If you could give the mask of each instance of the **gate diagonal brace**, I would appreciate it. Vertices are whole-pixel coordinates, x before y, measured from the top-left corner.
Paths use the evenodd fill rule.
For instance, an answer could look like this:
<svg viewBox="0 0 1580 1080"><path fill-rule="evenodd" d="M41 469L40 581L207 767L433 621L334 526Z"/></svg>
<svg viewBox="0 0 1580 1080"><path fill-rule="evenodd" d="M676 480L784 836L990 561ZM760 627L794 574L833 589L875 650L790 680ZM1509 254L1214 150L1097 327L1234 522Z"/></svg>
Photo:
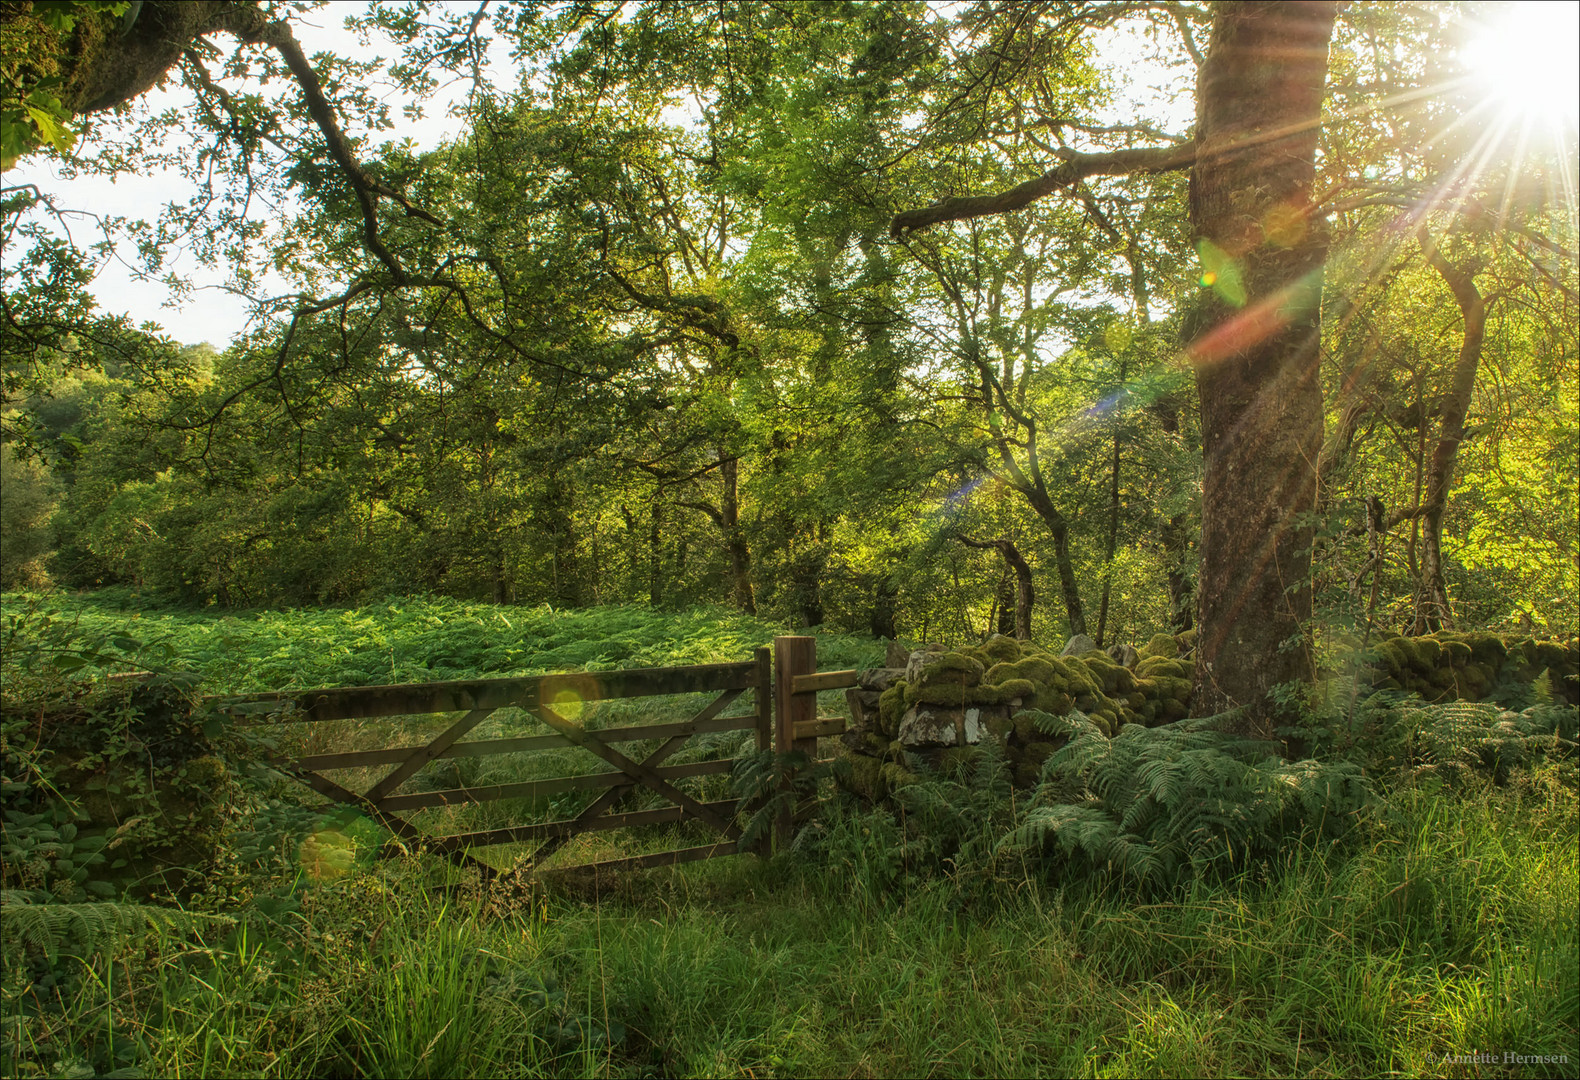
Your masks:
<svg viewBox="0 0 1580 1080"><path fill-rule="evenodd" d="M494 710L489 708L471 710L425 746L420 747L365 793L364 798L370 803L376 806L393 793L408 779L448 749L463 736L484 721Z"/></svg>
<svg viewBox="0 0 1580 1080"><path fill-rule="evenodd" d="M572 820L578 824L588 823L613 809L631 794L637 785L632 782L609 788ZM680 735L671 738L640 763L649 768L655 767L685 745L692 736ZM572 834L545 839L532 853L529 861L531 865L541 864L572 839Z"/></svg>
<svg viewBox="0 0 1580 1080"><path fill-rule="evenodd" d="M407 820L396 814L383 811L365 797L316 772L306 769L287 759L276 758L271 761L272 765L330 799L363 812L398 838L397 842L386 843L380 853L381 858L403 850L417 850L429 839ZM486 878L494 873L494 868L463 851L447 853L451 861L464 866L471 866L481 870Z"/></svg>
<svg viewBox="0 0 1580 1080"><path fill-rule="evenodd" d="M705 822L731 839L739 838L739 830L730 822L663 779L650 768L629 758L608 746L581 726L559 715L546 705L540 703L530 711L573 743L610 763L634 780L666 797L683 808L689 815Z"/></svg>

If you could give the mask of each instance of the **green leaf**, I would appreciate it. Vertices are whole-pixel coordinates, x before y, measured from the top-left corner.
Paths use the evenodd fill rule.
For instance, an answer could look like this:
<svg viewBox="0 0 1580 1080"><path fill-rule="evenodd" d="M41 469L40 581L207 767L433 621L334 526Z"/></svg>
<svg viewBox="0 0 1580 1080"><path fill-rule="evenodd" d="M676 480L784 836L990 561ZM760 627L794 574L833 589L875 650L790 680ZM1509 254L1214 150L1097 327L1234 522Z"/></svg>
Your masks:
<svg viewBox="0 0 1580 1080"><path fill-rule="evenodd" d="M59 152L63 154L68 153L77 136L69 129L61 124L62 119L30 104L25 107L42 140L48 142Z"/></svg>

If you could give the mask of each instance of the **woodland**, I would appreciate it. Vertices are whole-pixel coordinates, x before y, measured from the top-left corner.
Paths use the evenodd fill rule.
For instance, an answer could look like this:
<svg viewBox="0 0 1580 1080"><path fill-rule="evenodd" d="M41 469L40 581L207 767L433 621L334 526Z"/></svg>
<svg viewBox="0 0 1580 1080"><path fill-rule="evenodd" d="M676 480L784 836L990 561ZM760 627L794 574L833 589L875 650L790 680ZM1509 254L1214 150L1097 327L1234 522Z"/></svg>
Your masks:
<svg viewBox="0 0 1580 1080"><path fill-rule="evenodd" d="M1580 202L1576 25L1568 5L1013 0L308 4L217 0L8 0L0 9L0 587L4 592L5 966L0 1071L7 1075L1335 1075L1569 1075L1580 1056L1576 742L1580 621ZM602 893L534 887L509 898L416 859L379 862L377 829L285 794L264 744L203 714L201 695L742 660L782 633L816 636L827 666L874 669L924 642L1031 663L1075 640L1099 682L1110 657L1178 685L1167 716L1120 675L1086 700L1035 688L1036 762L987 757L863 790L836 761L821 813L770 858L646 872ZM249 312L230 341L193 341L178 311L116 310L111 268L195 306L220 293ZM136 217L71 202L71 182L160 179L180 193ZM313 26L344 21L358 48L308 53Z"/></svg>

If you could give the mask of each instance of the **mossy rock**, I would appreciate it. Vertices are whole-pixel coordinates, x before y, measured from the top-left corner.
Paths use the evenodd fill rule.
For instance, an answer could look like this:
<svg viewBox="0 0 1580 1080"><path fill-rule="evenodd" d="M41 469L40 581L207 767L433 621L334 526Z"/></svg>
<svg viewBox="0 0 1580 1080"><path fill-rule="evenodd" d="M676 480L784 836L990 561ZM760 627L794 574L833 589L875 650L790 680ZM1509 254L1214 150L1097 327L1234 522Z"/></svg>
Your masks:
<svg viewBox="0 0 1580 1080"><path fill-rule="evenodd" d="M1377 648L1380 663L1392 678L1397 679L1410 669L1410 660L1404 649L1400 645L1401 639L1396 638L1380 642Z"/></svg>
<svg viewBox="0 0 1580 1080"><path fill-rule="evenodd" d="M1074 699L1069 693L1059 690L1040 691L1031 704L1034 708L1053 715L1066 715L1074 706Z"/></svg>
<svg viewBox="0 0 1580 1080"><path fill-rule="evenodd" d="M908 786L917 782L919 778L916 774L898 762L889 762L882 765L879 773L881 781L889 792Z"/></svg>
<svg viewBox="0 0 1580 1080"><path fill-rule="evenodd" d="M1026 680L1041 685L1047 685L1057 677L1056 668L1044 657L1030 656L1017 661L997 664L987 672L983 679L984 683L997 684L1013 679Z"/></svg>
<svg viewBox="0 0 1580 1080"><path fill-rule="evenodd" d="M836 770L835 775L843 780L842 785L854 793L871 801L880 801L889 793L883 774L884 764L880 759L860 754L847 754L843 760L849 764L849 773L848 778L841 777L841 770Z"/></svg>
<svg viewBox="0 0 1580 1080"><path fill-rule="evenodd" d="M1040 740L1027 743L1021 754L1021 760L1034 765L1040 768L1061 746L1062 742Z"/></svg>
<svg viewBox="0 0 1580 1080"><path fill-rule="evenodd" d="M905 700L909 685L903 680L897 680L890 688L881 694L879 704L879 727L883 734L892 738L897 734L901 717L908 707Z"/></svg>
<svg viewBox="0 0 1580 1080"><path fill-rule="evenodd" d="M1027 762L1022 762L1015 765L1012 774L1012 782L1015 787L1023 789L1035 788L1041 781L1041 767Z"/></svg>
<svg viewBox="0 0 1580 1080"><path fill-rule="evenodd" d="M1027 744L1038 739L1040 734L1036 728L1033 717L1030 711L1021 711L1012 718L1014 736L1021 744Z"/></svg>
<svg viewBox="0 0 1580 1080"><path fill-rule="evenodd" d="M994 664L1013 663L1021 659L1023 650L1020 642L1013 638L1002 635L995 635L982 644L977 651Z"/></svg>
<svg viewBox="0 0 1580 1080"><path fill-rule="evenodd" d="M1454 640L1441 641L1442 657L1453 666L1462 668L1471 662L1473 653L1470 646L1462 641Z"/></svg>
<svg viewBox="0 0 1580 1080"><path fill-rule="evenodd" d="M947 684L963 686L974 686L981 682L985 669L981 661L960 651L946 653L923 667L919 681L921 686L933 686Z"/></svg>
<svg viewBox="0 0 1580 1080"><path fill-rule="evenodd" d="M1159 675L1163 675L1178 678L1188 678L1190 674L1189 668L1183 663L1175 659L1163 658L1154 658L1142 661L1137 667L1135 675L1144 679Z"/></svg>
<svg viewBox="0 0 1580 1080"><path fill-rule="evenodd" d="M1192 690L1191 679L1158 675L1151 680L1156 686L1158 690L1158 698L1165 700L1173 700L1183 703L1189 700Z"/></svg>
<svg viewBox="0 0 1580 1080"><path fill-rule="evenodd" d="M979 699L985 688L961 685L957 683L939 683L937 684L922 684L908 688L905 695L905 702L907 709L920 704L926 704L960 708L973 704L984 703Z"/></svg>
<svg viewBox="0 0 1580 1080"><path fill-rule="evenodd" d="M981 704L1004 704L1017 699L1023 701L1033 698L1037 692L1037 688L1031 681L1019 678L1007 680L995 686L980 686L972 690Z"/></svg>
<svg viewBox="0 0 1580 1080"><path fill-rule="evenodd" d="M1180 650L1180 644L1170 635L1160 633L1154 635L1144 647L1138 651L1143 658L1156 658L1173 659L1178 657Z"/></svg>
<svg viewBox="0 0 1580 1080"><path fill-rule="evenodd" d="M1056 679L1049 685L1054 685L1076 697L1086 694L1095 694L1101 690L1100 680L1095 677L1082 660L1072 657L1050 659L1050 663L1056 674Z"/></svg>
<svg viewBox="0 0 1580 1080"><path fill-rule="evenodd" d="M937 752L936 757L937 768L946 775L955 778L959 778L980 761L983 753L981 746L967 745L946 748Z"/></svg>
<svg viewBox="0 0 1580 1080"><path fill-rule="evenodd" d="M984 725L990 734L1001 740L1006 740L1014 729L1013 722L1006 713L995 713L987 719Z"/></svg>

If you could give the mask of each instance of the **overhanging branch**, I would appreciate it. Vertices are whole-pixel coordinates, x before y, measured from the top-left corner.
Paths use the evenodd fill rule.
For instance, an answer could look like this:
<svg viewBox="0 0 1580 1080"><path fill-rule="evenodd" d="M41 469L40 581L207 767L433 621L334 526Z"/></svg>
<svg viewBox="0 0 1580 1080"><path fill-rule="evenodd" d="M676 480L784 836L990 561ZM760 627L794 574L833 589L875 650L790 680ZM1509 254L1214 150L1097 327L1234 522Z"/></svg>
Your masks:
<svg viewBox="0 0 1580 1080"><path fill-rule="evenodd" d="M1093 176L1131 175L1171 171L1192 166L1196 157L1196 144L1192 142L1177 146L1131 149L1092 154L1063 151L1063 159L1059 165L1038 177L995 195L947 198L931 206L897 214L891 223L890 236L897 239L909 232L943 222L975 219L1019 210L1039 199Z"/></svg>

